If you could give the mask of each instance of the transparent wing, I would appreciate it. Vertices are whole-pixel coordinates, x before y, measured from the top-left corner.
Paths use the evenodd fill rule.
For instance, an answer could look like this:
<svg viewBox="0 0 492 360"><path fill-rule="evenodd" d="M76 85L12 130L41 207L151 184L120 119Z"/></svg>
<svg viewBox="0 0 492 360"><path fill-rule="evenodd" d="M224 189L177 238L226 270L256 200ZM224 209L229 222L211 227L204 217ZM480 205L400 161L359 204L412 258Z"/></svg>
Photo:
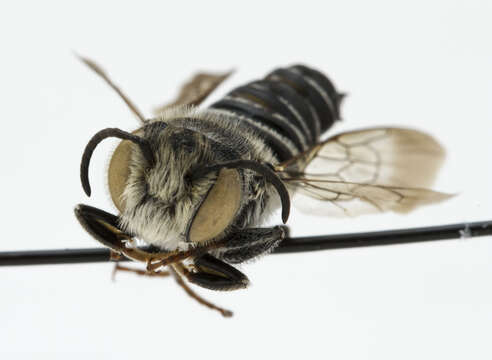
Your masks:
<svg viewBox="0 0 492 360"><path fill-rule="evenodd" d="M182 86L176 99L170 103L158 107L153 110L154 114L158 115L166 109L173 106L182 105L193 105L197 106L225 80L234 72L230 71L222 74L200 73L196 74L186 83Z"/></svg>
<svg viewBox="0 0 492 360"><path fill-rule="evenodd" d="M372 128L363 130L342 133L316 145L307 151L288 161L277 166L281 178L297 192L299 198L294 201L302 209L314 213L341 215L356 215L378 211L408 212L417 206L441 201L451 196L426 189L434 180L445 156L443 148L429 135L415 130L396 128ZM323 210L319 205L306 199L307 198L329 202L331 206L325 206Z"/></svg>

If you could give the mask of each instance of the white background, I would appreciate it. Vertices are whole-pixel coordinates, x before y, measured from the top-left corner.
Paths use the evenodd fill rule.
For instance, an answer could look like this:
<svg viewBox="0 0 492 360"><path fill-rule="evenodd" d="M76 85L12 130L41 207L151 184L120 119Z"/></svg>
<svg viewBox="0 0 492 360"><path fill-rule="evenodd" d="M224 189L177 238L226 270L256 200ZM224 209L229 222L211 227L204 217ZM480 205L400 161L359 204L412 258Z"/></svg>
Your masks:
<svg viewBox="0 0 492 360"><path fill-rule="evenodd" d="M376 125L393 125L420 128L437 137L448 150L448 159L434 188L460 194L451 201L403 216L389 214L349 219L309 217L293 211L290 223L294 235L337 233L431 225L490 219L492 215L492 116L492 50L490 42L492 9L489 1L352 2L266 1L218 2L209 0L195 3L183 1L144 3L129 7L119 2L3 2L0 6L0 117L3 129L0 145L0 217L1 225L0 250L67 248L99 246L76 222L72 207L81 201L114 212L105 185L105 168L115 142L110 139L97 148L91 166L92 198L86 199L79 182L79 163L84 146L93 134L106 126L133 130L138 124L121 101L104 83L73 57L74 50L100 62L148 116L152 107L172 98L182 82L196 70L238 70L206 103L216 100L232 87L262 76L275 67L301 62L325 71L342 90L350 94L343 107L344 120L332 132ZM254 284L246 290L223 294L197 289L208 298L235 311L235 317L228 320L190 300L171 279L146 279L122 273L111 283L112 264L0 268L0 351L5 359L18 358L81 359L113 358L166 359L175 358L252 359L256 358L309 359L490 359L492 355L492 237L392 247L271 256L241 267Z"/></svg>

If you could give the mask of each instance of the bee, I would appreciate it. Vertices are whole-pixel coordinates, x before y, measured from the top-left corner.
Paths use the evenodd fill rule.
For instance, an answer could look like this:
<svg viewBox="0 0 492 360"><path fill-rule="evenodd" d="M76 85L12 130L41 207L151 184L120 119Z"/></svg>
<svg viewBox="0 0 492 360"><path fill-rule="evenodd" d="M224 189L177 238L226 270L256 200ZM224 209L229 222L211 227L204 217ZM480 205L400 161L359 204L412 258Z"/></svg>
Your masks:
<svg viewBox="0 0 492 360"><path fill-rule="evenodd" d="M207 289L224 291L246 288L249 284L249 278L233 266L269 253L279 245L289 232L286 226L260 227L265 220L280 207L282 223L286 223L290 213L291 196L296 195L296 202L309 211L343 215L358 215L363 213L390 211L405 213L418 206L443 201L451 195L429 190L445 155L442 146L431 136L413 129L378 127L341 133L321 141L321 137L341 118L340 109L344 96L324 74L307 66L299 65L276 69L263 78L236 88L206 109L197 108L230 74L196 74L182 89L175 101L157 109L155 117L147 119L99 66L89 59L80 57L82 61L98 74L116 91L142 123L138 129L129 132L116 128L103 129L92 137L83 153L80 172L83 189L87 195L91 194L88 171L91 157L98 144L106 138L114 137L122 140L112 154L107 176L111 198L120 214L116 215L81 203L75 209L76 218L92 236L115 253L146 264L146 271L135 272L163 276L172 275L188 294L203 304L229 317L232 313L205 300L191 290L184 280ZM144 249L136 245L135 238L149 246Z"/></svg>

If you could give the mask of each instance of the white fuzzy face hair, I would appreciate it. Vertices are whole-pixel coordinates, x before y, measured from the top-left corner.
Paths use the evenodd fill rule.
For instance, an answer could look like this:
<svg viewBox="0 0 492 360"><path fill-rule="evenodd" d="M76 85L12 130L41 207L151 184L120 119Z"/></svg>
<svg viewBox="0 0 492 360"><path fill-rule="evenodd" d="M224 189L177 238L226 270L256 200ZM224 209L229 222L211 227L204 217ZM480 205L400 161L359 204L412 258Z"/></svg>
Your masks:
<svg viewBox="0 0 492 360"><path fill-rule="evenodd" d="M198 165L211 164L214 160L214 154L206 138L199 133L187 129L168 126L164 128L157 122L145 127L142 135L151 142L155 158L155 166L148 168L148 164L141 151L135 146L132 152L129 164L129 175L122 195L122 199L125 205L121 215L121 224L124 230L134 234L151 244L168 249L187 248L185 234L191 218L217 179L217 174L209 174L192 182L187 177Z"/></svg>

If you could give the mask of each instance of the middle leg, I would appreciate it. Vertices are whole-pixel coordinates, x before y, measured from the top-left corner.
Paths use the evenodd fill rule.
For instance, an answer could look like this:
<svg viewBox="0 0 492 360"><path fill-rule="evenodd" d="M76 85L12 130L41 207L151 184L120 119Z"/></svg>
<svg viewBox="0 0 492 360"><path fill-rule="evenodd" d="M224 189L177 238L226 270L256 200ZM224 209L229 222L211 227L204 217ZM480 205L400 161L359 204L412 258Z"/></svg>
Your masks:
<svg viewBox="0 0 492 360"><path fill-rule="evenodd" d="M224 242L224 246L219 249L214 253L219 258L229 263L234 264L241 263L252 259L262 255L267 254L280 244L280 242L288 235L288 227L284 226L276 226L271 228L257 228L243 229L236 232L229 236Z"/></svg>

